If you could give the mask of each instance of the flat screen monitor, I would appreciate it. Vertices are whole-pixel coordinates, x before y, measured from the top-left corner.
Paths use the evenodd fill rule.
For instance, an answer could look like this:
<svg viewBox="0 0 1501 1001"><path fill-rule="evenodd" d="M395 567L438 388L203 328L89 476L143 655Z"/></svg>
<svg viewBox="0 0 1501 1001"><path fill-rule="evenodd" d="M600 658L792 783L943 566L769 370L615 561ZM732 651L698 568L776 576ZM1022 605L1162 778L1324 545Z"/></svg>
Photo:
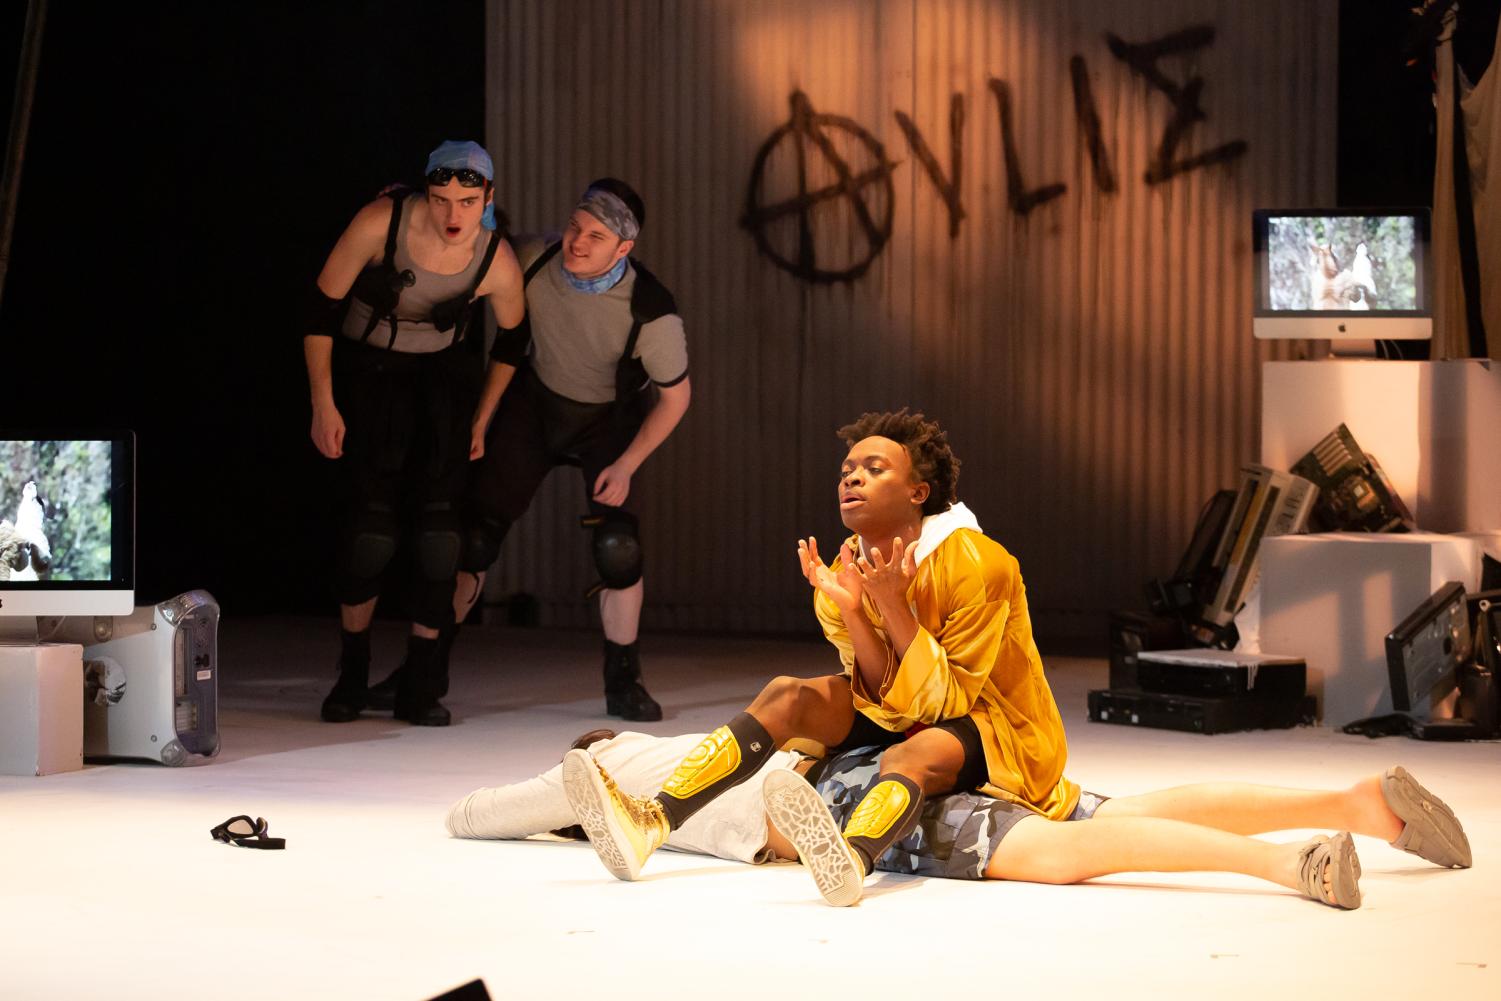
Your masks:
<svg viewBox="0 0 1501 1001"><path fill-rule="evenodd" d="M1429 209L1420 208L1258 210L1253 214L1254 336L1267 339L1283 338L1373 341L1427 339L1433 335L1429 266Z"/></svg>
<svg viewBox="0 0 1501 1001"><path fill-rule="evenodd" d="M125 431L75 432L56 430L0 430L0 616L123 615L133 611L135 583L134 527L134 434Z"/></svg>

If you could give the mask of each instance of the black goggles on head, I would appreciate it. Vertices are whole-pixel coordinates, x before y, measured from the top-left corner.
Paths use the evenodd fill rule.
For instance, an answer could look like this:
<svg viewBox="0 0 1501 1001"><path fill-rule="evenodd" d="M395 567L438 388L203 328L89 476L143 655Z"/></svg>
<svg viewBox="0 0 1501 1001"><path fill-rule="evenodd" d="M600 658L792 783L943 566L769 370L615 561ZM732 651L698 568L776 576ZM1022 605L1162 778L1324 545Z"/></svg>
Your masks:
<svg viewBox="0 0 1501 1001"><path fill-rule="evenodd" d="M487 179L478 171L468 168L459 168L439 167L429 172L426 176L427 183L436 186L446 185L451 180L456 179L462 187L471 188L483 187Z"/></svg>

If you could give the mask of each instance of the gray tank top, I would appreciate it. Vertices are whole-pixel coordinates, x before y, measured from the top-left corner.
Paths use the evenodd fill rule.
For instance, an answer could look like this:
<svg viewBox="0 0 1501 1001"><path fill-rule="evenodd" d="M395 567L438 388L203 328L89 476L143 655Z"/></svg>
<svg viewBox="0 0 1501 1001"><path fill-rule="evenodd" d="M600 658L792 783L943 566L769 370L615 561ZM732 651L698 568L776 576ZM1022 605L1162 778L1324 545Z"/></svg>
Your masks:
<svg viewBox="0 0 1501 1001"><path fill-rule="evenodd" d="M449 347L453 340L453 330L439 331L428 317L434 305L465 292L470 287L483 260L492 233L482 227L477 235L471 261L461 273L446 275L424 270L414 262L408 250L407 239L412 209L422 194L414 193L403 199L393 264L398 272L409 272L416 280L411 286L402 288L397 310L397 330L393 350L409 353L432 353ZM371 315L371 305L352 295L341 333L346 337L358 340L363 336ZM383 317L374 328L367 343L380 348L393 347L391 326Z"/></svg>

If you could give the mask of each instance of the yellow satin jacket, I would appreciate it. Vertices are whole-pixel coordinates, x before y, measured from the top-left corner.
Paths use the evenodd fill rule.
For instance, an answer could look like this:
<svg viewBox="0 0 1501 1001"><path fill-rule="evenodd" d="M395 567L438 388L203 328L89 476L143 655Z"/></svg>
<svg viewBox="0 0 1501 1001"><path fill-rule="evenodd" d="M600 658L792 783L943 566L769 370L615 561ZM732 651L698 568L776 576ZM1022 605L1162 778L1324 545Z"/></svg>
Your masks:
<svg viewBox="0 0 1501 1001"><path fill-rule="evenodd" d="M1033 637L1019 563L1003 546L977 531L959 528L920 563L906 594L920 628L905 655L898 662L875 604L867 597L864 610L887 646L888 660L878 692L870 692L855 667L853 647L838 605L815 589L815 611L826 636L837 649L853 688L855 708L885 729L902 733L916 723L931 724L968 715L975 721L984 745L990 783L979 791L1026 806L1051 819L1066 820L1078 801L1080 788L1063 775L1067 754L1065 731ZM859 552L857 535L848 541L852 551Z"/></svg>

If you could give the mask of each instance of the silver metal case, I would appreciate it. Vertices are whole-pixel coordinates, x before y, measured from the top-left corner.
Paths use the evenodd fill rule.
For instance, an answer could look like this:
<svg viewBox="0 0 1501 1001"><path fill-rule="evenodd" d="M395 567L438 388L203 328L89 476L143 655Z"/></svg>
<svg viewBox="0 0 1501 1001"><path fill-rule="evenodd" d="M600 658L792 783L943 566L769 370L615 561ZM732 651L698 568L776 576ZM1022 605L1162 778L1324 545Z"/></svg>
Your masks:
<svg viewBox="0 0 1501 1001"><path fill-rule="evenodd" d="M40 632L53 640L82 643L85 675L84 757L146 759L172 766L203 762L216 756L221 746L217 726L217 631L220 608L209 592L195 589L154 606L139 607L128 616L75 616L39 622Z"/></svg>

